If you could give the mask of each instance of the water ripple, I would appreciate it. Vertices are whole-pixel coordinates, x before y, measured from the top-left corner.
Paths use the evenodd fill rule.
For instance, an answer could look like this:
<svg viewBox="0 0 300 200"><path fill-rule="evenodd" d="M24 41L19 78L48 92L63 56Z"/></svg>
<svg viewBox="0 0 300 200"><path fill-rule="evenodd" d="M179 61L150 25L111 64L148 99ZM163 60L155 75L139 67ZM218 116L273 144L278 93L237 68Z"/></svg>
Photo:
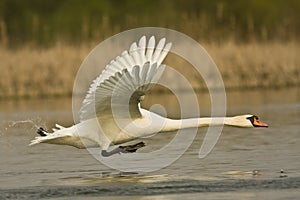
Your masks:
<svg viewBox="0 0 300 200"><path fill-rule="evenodd" d="M198 193L224 192L241 191L252 191L273 190L296 189L300 189L300 177L293 177L295 178L267 179L263 180L259 179L244 179L232 180L212 181L190 180L184 180L168 181L152 183L137 183L123 184L103 183L95 185L83 186L49 186L47 187L43 186L27 187L15 189L0 189L0 199L34 199L57 198L62 198L80 197L85 198L90 197L113 196L137 196L152 195L175 194Z"/></svg>

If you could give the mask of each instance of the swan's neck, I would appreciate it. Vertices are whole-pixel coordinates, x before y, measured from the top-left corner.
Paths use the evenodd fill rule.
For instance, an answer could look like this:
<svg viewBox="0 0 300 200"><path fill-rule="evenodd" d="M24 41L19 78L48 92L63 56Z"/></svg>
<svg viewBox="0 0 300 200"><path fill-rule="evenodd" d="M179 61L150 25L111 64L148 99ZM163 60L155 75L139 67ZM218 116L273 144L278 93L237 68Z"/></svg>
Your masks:
<svg viewBox="0 0 300 200"><path fill-rule="evenodd" d="M181 129L190 128L200 127L209 126L215 126L226 125L233 126L237 126L239 125L235 123L234 117L216 117L210 118L212 117L209 117L205 118L198 118L184 119L178 120L168 119L163 129L163 131L173 131Z"/></svg>

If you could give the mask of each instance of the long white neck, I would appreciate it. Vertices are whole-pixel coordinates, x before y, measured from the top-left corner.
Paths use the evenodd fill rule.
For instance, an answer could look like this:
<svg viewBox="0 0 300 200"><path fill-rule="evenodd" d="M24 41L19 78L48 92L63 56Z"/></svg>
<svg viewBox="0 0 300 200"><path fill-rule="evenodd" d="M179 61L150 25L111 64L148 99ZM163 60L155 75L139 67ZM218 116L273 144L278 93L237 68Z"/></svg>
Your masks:
<svg viewBox="0 0 300 200"><path fill-rule="evenodd" d="M207 117L203 118L199 118L183 119L178 120L168 119L167 118L166 123L162 131L173 131L181 129L190 128L200 127L209 126L217 126L224 125L235 126L246 127L237 120L236 121L237 117Z"/></svg>

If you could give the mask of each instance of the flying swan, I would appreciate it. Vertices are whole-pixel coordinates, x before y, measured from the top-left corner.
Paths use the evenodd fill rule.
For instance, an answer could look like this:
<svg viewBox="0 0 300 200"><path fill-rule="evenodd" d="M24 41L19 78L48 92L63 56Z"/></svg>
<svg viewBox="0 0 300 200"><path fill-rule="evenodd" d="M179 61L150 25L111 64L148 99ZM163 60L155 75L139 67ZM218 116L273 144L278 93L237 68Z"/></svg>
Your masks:
<svg viewBox="0 0 300 200"><path fill-rule="evenodd" d="M166 42L165 37L156 44L154 35L147 41L145 35L137 42L131 44L129 51L125 51L119 56L110 62L96 79L92 83L83 102L80 112L80 123L67 128L61 126L57 124L52 133L48 132L40 127L37 132L39 136L32 140L30 145L34 145L40 143L47 143L73 146L81 149L86 148L101 147L101 156L109 156L118 153L127 153L134 152L145 145L142 141L133 145L121 146L109 151L110 146L120 144L140 138L159 133L194 127L225 125L240 127L268 127L268 125L258 120L258 117L250 114L231 117L208 118L174 119L165 118L157 114L141 108L140 103L144 97L151 89L162 75L165 65L162 63L171 48L172 44Z"/></svg>

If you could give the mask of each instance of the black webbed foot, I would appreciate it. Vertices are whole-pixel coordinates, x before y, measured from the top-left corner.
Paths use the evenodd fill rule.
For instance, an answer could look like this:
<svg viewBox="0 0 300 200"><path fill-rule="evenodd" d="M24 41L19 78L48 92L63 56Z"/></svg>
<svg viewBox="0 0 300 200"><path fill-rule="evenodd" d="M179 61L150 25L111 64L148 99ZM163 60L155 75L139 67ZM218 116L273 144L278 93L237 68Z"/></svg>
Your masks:
<svg viewBox="0 0 300 200"><path fill-rule="evenodd" d="M132 153L136 152L139 148L141 148L145 146L145 143L144 142L140 142L132 145L123 146L119 146L118 148L116 148L109 152L105 150L103 150L102 149L101 154L103 157L107 157L110 156L114 154L125 153Z"/></svg>
<svg viewBox="0 0 300 200"><path fill-rule="evenodd" d="M119 146L119 147L122 151L122 153L133 153L137 151L139 149L145 146L145 143L144 142L140 142L132 145L123 146Z"/></svg>
<svg viewBox="0 0 300 200"><path fill-rule="evenodd" d="M37 130L37 133L41 136L48 136L45 134L46 130L41 127Z"/></svg>

